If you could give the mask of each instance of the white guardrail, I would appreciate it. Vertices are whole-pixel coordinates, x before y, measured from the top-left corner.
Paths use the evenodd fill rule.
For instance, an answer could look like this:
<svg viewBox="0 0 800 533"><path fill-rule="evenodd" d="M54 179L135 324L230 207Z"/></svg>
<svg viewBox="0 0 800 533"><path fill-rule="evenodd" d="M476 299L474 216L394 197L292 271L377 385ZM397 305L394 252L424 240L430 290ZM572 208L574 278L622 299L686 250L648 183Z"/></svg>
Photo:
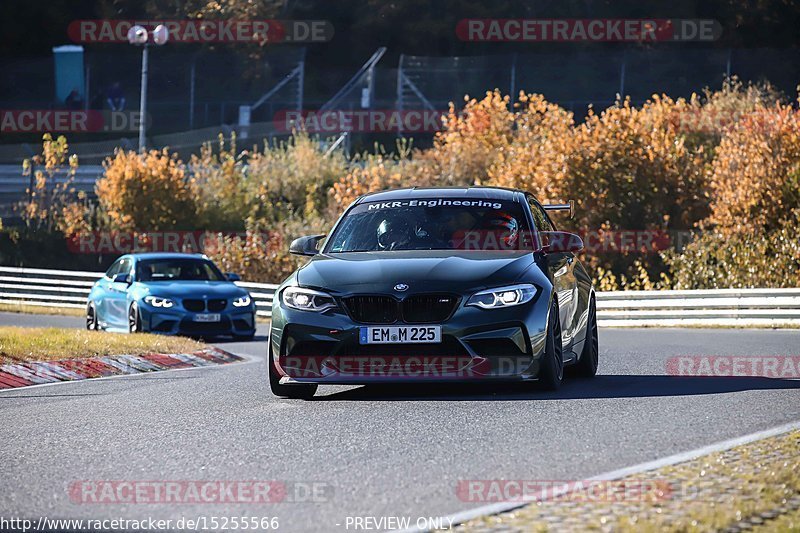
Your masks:
<svg viewBox="0 0 800 533"><path fill-rule="evenodd" d="M800 288L784 289L739 289L597 292L598 321L600 326L682 326L757 325L761 326L800 325ZM103 272L73 271L10 267L0 267L0 304L22 304L31 306L84 308L89 291L93 283L102 276ZM278 285L237 281L237 285L249 290L256 303L257 315L270 318L274 291Z"/></svg>
<svg viewBox="0 0 800 533"><path fill-rule="evenodd" d="M88 295L94 282L103 276L104 272L74 271L11 267L0 267L0 304L25 305L44 307L54 307L85 308ZM247 289L255 301L258 316L270 317L272 304L273 294L278 285L260 283L236 282L237 285Z"/></svg>

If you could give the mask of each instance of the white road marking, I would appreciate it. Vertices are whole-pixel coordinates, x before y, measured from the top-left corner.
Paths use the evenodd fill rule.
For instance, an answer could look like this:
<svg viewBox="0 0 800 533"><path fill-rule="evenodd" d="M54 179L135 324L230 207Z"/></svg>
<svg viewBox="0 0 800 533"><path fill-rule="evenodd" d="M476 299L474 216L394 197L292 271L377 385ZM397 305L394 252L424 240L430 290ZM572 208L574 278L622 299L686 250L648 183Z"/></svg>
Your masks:
<svg viewBox="0 0 800 533"><path fill-rule="evenodd" d="M719 442L688 451L604 473L587 479L587 481L609 481L644 472L689 461L712 453L726 450L738 446L800 429L800 420L772 428ZM450 520L454 526L482 516L489 516L507 512L526 506L537 500L532 499L528 501L500 502L486 505L449 515L444 516L444 520ZM403 533L422 532L430 530L415 528L399 530ZM564 493L569 487L564 487L560 490L554 490L549 496L554 497Z"/></svg>

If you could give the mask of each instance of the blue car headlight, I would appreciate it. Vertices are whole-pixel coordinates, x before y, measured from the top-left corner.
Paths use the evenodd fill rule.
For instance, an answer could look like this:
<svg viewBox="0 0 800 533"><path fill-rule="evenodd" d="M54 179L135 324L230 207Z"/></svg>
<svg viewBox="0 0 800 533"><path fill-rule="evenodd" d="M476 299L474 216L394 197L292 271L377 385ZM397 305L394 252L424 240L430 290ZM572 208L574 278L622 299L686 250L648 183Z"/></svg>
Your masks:
<svg viewBox="0 0 800 533"><path fill-rule="evenodd" d="M323 292L299 287L288 287L281 293L282 303L287 307L300 310L309 311L321 312L331 308L336 307L336 302L332 296Z"/></svg>
<svg viewBox="0 0 800 533"><path fill-rule="evenodd" d="M149 295L144 297L144 301L154 307L165 308L170 308L174 306L174 302L170 299L165 297L159 297L157 296Z"/></svg>
<svg viewBox="0 0 800 533"><path fill-rule="evenodd" d="M490 289L478 292L472 295L465 305L479 307L485 309L499 308L520 305L531 301L536 295L538 290L536 286L529 284L518 284L509 286Z"/></svg>
<svg viewBox="0 0 800 533"><path fill-rule="evenodd" d="M248 293L247 295L242 296L237 298L232 301L232 305L235 307L246 307L250 305L251 303L251 298Z"/></svg>

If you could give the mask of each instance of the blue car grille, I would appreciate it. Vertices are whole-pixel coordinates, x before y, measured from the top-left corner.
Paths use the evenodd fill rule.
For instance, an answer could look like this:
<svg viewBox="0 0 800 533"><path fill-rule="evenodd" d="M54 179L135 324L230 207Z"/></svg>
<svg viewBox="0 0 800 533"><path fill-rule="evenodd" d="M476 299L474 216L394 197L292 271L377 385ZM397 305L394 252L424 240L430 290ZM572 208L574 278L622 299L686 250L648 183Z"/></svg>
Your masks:
<svg viewBox="0 0 800 533"><path fill-rule="evenodd" d="M205 301L198 299L183 299L183 305L186 310L194 312L201 312L205 310Z"/></svg>
<svg viewBox="0 0 800 533"><path fill-rule="evenodd" d="M224 310L227 305L227 301L224 299L211 299L206 301L199 299L183 299L183 305L186 310L193 312L201 312L206 311L218 312Z"/></svg>
<svg viewBox="0 0 800 533"><path fill-rule="evenodd" d="M209 311L217 312L225 309L227 302L225 299L210 299L207 303L207 307Z"/></svg>

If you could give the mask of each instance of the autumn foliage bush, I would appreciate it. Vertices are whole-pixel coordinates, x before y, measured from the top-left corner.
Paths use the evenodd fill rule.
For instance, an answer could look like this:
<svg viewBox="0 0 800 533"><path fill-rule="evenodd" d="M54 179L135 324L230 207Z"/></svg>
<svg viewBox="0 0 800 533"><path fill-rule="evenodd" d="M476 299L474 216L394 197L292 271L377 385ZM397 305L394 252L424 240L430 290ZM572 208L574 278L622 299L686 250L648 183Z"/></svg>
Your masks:
<svg viewBox="0 0 800 533"><path fill-rule="evenodd" d="M307 233L323 233L329 224L328 203L331 189L336 181L347 172L348 162L340 151L327 152L316 139L303 132L299 132L284 142L270 143L237 153L234 138L229 148L220 140L219 150L215 153L208 144L198 157L192 158L191 167L193 178L200 188L200 221L208 230L233 229L243 233L224 236L221 245L207 252L211 258L232 271L241 272L247 280L280 281L300 264L300 259L288 253L288 244L294 239Z"/></svg>
<svg viewBox="0 0 800 533"><path fill-rule="evenodd" d="M466 98L462 109L451 106L430 150L412 150L410 142L400 142L390 153L380 148L348 158L339 150L329 151L321 140L300 131L283 142L272 142L239 151L235 138L206 146L185 164L164 150L141 154L119 151L105 163L105 176L97 184L98 205L71 204L60 210L62 226L91 225L94 229L145 230L195 229L233 231L210 255L228 270L240 271L250 280L279 281L300 263L285 250L291 240L305 233L325 233L346 206L361 194L402 186L492 185L528 189L544 202L577 201L577 216L573 221L555 214L555 222L564 229L596 233L637 230L703 232L684 249L661 254L614 250L588 253L584 258L602 289L696 288L705 287L798 284L796 277L781 281L774 273L761 275L776 258L797 266L797 232L800 207L800 120L796 106L789 105L767 84L746 86L732 78L719 91L708 91L683 100L657 94L638 107L625 98L605 110L593 111L577 123L571 113L539 95L520 93L514 102L496 90L480 98Z"/></svg>
<svg viewBox="0 0 800 533"><path fill-rule="evenodd" d="M481 100L465 98L466 103L462 111L458 111L451 103L448 113L443 118L443 130L437 133L429 162L433 172L439 177L441 185L464 185L481 184L489 181L489 171L495 164L503 151L508 149L514 138L515 115L509 108L509 98L496 90L487 94Z"/></svg>
<svg viewBox="0 0 800 533"><path fill-rule="evenodd" d="M202 146L199 154L193 154L189 162L189 166L197 195L196 200L198 215L198 226L215 229L221 231L243 229L243 224L253 213L256 201L250 187L245 170L246 160L237 150L235 135L227 145L224 137L220 135L216 152L210 142Z"/></svg>
<svg viewBox="0 0 800 533"><path fill-rule="evenodd" d="M754 288L766 287L775 288L800 288L800 217L796 208L779 229L767 232L751 230L734 233L714 231L701 235L680 252L672 251L665 254L671 277L671 289Z"/></svg>
<svg viewBox="0 0 800 533"><path fill-rule="evenodd" d="M566 178L568 156L573 152L574 133L574 123L573 114L552 103L546 101L542 95L520 93L513 117L513 128L510 134L510 142L497 151L491 164L487 170L488 178L485 182L505 187L526 189L535 193L541 202L561 201L564 197L563 185Z"/></svg>
<svg viewBox="0 0 800 533"><path fill-rule="evenodd" d="M800 154L800 112L792 106L777 103L768 108L756 109L742 115L735 128L729 129L721 140L709 170L711 205L711 214L703 223L707 231L680 253L672 251L664 255L672 274L674 288L765 287L800 287Z"/></svg>
<svg viewBox="0 0 800 533"><path fill-rule="evenodd" d="M725 233L739 233L751 230L766 232L780 229L792 215L792 211L800 208L800 112L791 106L778 104L770 109L753 111L744 115L737 126L724 136L719 146L710 171L710 183L712 194L711 215L706 223Z"/></svg>
<svg viewBox="0 0 800 533"><path fill-rule="evenodd" d="M175 154L171 154L166 150L152 150L144 154L119 149L104 164L104 176L95 184L99 205L108 220L108 229L123 231L157 231L194 229L197 213L197 189L193 180L187 177L185 167Z"/></svg>
<svg viewBox="0 0 800 533"><path fill-rule="evenodd" d="M54 139L50 134L44 134L41 153L23 162L23 178L29 178L29 185L26 190L26 198L18 207L25 225L30 229L51 231L59 226L63 210L73 203L74 190L73 183L78 163L77 156L69 154L69 146L64 135Z"/></svg>
<svg viewBox="0 0 800 533"><path fill-rule="evenodd" d="M412 150L409 142L401 141L396 145L396 152L389 154L381 147L376 147L375 152L356 154L346 174L333 184L329 196L328 219L333 220L357 198L367 193L400 187L417 186L430 186L435 184L434 174L429 171L429 162L423 154L418 153L419 157L412 159Z"/></svg>
<svg viewBox="0 0 800 533"><path fill-rule="evenodd" d="M246 280L272 282L282 279L300 265L298 257L288 254L287 235L300 235L308 232L300 221L283 221L272 229L263 229L257 226L250 226L243 232L232 234L221 233L213 239L213 246L205 250L206 254L213 259L223 271L240 273Z"/></svg>

